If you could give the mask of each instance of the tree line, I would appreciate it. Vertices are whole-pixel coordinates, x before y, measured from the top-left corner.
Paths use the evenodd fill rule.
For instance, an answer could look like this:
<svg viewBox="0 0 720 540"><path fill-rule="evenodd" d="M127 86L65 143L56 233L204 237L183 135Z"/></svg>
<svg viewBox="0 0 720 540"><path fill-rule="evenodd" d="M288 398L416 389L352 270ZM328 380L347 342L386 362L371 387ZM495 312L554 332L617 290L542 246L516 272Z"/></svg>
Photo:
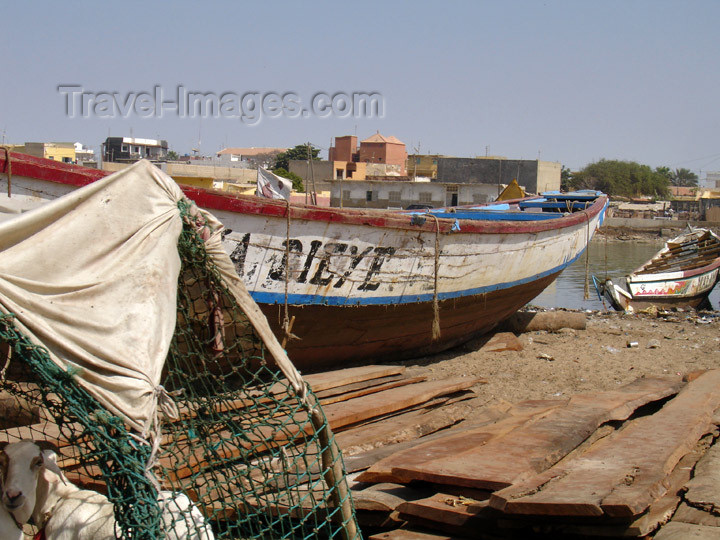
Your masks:
<svg viewBox="0 0 720 540"><path fill-rule="evenodd" d="M629 197L641 195L663 198L669 196L669 186L681 186L692 187L698 185L698 175L686 168L673 169L664 166L655 168L632 161L610 160L602 159L596 162L586 165L582 170L575 172L563 167L561 173L561 187L565 190L592 189L601 191L609 195Z"/></svg>

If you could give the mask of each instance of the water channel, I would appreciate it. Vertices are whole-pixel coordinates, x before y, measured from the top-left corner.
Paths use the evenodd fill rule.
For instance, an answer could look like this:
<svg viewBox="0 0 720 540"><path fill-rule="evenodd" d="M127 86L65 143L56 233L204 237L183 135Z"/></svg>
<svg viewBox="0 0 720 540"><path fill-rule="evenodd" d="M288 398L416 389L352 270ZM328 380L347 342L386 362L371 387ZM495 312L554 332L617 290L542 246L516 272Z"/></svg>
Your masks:
<svg viewBox="0 0 720 540"><path fill-rule="evenodd" d="M645 241L640 242L611 240L607 242L601 237L597 237L590 243L589 254L589 274L604 280L606 276L614 279L627 275L652 257L665 244L659 238L656 243ZM560 307L571 309L612 310L609 305L603 306L596 293L590 277L589 289L590 297L587 301L583 299L585 282L585 253L569 267L542 293L532 301L531 305L549 308ZM714 309L720 309L720 284L710 294L710 301Z"/></svg>

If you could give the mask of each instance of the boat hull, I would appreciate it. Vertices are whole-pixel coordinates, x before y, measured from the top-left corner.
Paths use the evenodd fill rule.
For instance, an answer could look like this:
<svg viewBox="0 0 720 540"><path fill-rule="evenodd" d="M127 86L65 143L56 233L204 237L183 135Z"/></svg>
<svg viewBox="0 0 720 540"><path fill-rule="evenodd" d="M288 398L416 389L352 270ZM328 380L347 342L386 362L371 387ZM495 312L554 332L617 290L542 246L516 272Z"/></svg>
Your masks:
<svg viewBox="0 0 720 540"><path fill-rule="evenodd" d="M668 241L664 247L646 263L618 284L608 280L603 285L597 285L598 281L594 279L598 288L598 293L604 296L616 310L628 311L641 310L653 306L664 309L680 308L697 309L709 306L709 296L720 277L720 239L711 231L702 228L692 229L688 232L684 233Z"/></svg>
<svg viewBox="0 0 720 540"><path fill-rule="evenodd" d="M249 206L234 212L216 208L215 214L229 230L223 240L239 274L267 317L280 340L284 338L285 293L287 289L287 320L295 319L291 333L299 338L288 340L286 347L293 364L305 371L363 361L392 361L435 353L460 344L489 331L543 291L560 272L580 256L603 217L602 204L589 215L579 215L559 226L548 222L508 223L431 220L411 224L405 215L396 222L380 213L325 210L321 216L310 211L290 208L290 220L283 205L279 216L270 215L267 203L246 202ZM434 339L432 329L436 319L432 301L437 294L439 307L437 319L441 334ZM251 205L264 204L262 213Z"/></svg>
<svg viewBox="0 0 720 540"><path fill-rule="evenodd" d="M599 195L580 204L580 211L573 213L546 213L493 211L480 207L443 210L441 215L358 209L322 208L183 186L186 196L216 216L224 224L223 244L245 286L266 315L279 340L290 338L286 345L291 360L306 371L360 361L394 360L420 356L450 348L488 331L536 296L582 254L604 217L608 198ZM87 171L23 157L13 167L13 197L52 199L57 191L71 190L90 181ZM283 325L294 318L291 337ZM55 175L62 186L49 189ZM77 187L73 182L73 174L79 175ZM36 173L37 166L50 172Z"/></svg>
<svg viewBox="0 0 720 540"><path fill-rule="evenodd" d="M610 279L606 285L606 297L614 309L628 311L645 309L654 306L661 309L683 308L692 309L699 309L708 303L708 297L718 280L720 270L717 266L700 274L679 279L636 282L628 283L630 298L617 290Z"/></svg>
<svg viewBox="0 0 720 540"><path fill-rule="evenodd" d="M543 291L558 276L557 272L528 283L501 290L439 302L439 320L441 332L439 339L432 339L433 303L419 303L392 305L348 306L289 306L289 316L296 318L291 332L302 338L289 340L286 348L288 355L301 371L308 372L365 361L394 361L433 354L462 344L491 330ZM283 336L284 307L280 305L259 304L277 336Z"/></svg>

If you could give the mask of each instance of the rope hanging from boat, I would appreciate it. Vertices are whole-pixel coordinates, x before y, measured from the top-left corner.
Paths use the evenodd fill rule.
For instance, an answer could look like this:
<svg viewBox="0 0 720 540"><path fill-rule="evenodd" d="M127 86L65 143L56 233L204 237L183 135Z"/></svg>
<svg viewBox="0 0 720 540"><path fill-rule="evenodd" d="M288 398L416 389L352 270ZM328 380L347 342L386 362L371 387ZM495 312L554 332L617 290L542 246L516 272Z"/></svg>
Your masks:
<svg viewBox="0 0 720 540"><path fill-rule="evenodd" d="M432 335L432 340L435 341L439 339L441 335L441 331L439 317L438 281L439 266L440 244L439 240L440 234L440 227L438 217L431 213L426 214L430 216L434 219L436 232L435 237L434 264L434 278L433 301L433 312Z"/></svg>
<svg viewBox="0 0 720 540"><path fill-rule="evenodd" d="M584 293L584 300L589 300L590 296L589 289L589 261L590 239L590 221L589 217L587 213L585 213L586 223L586 237L585 260L585 270Z"/></svg>
<svg viewBox="0 0 720 540"><path fill-rule="evenodd" d="M291 224L290 207L290 201L286 199L286 229L285 252L285 268L284 291L284 314L282 326L284 335L281 345L285 348L290 339L294 337L291 332L295 317L290 320L289 316L288 293L289 288L290 246L290 228Z"/></svg>
<svg viewBox="0 0 720 540"><path fill-rule="evenodd" d="M10 151L7 146L0 146L5 153L6 165L6 171L8 179L7 193L9 199L11 196L11 183L12 173L11 162Z"/></svg>

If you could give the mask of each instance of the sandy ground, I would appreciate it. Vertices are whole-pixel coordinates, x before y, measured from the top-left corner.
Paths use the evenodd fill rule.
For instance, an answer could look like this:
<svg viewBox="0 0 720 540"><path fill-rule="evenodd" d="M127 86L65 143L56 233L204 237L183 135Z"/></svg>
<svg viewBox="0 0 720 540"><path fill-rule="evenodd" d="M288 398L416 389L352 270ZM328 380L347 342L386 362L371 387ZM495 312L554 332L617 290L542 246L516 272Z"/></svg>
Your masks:
<svg viewBox="0 0 720 540"><path fill-rule="evenodd" d="M520 334L523 351L491 352L477 349L478 342L433 356L404 362L410 373L424 374L436 380L460 376L476 376L485 378L488 383L476 385L477 406L498 404L504 400L513 403L528 399L545 399L579 393L611 389L641 377L672 374L681 374L704 369L720 368L720 312L675 312L657 315L636 314L632 315L613 312L587 312L587 330L563 329L556 333L543 331Z"/></svg>

